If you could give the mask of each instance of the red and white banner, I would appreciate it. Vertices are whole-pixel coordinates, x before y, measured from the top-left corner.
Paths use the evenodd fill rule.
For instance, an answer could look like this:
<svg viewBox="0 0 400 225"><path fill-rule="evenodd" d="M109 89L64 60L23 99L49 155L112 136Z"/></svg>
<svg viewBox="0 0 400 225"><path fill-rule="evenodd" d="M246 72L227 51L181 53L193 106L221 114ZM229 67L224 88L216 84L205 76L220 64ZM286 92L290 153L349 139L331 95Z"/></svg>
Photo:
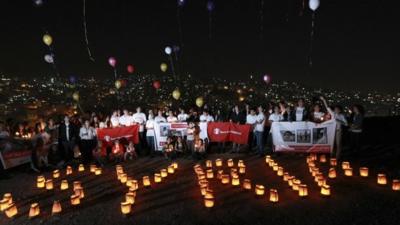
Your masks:
<svg viewBox="0 0 400 225"><path fill-rule="evenodd" d="M139 129L139 125L132 125L134 126L119 127L111 128L107 128L97 129L97 136L99 140L108 142L113 140L125 138L129 141L133 141L135 144L139 143L139 134L138 136Z"/></svg>
<svg viewBox="0 0 400 225"><path fill-rule="evenodd" d="M210 141L213 142L233 142L239 144L246 144L248 143L248 139L251 127L250 125L240 125L232 123L226 122L210 122L207 127L208 135Z"/></svg>
<svg viewBox="0 0 400 225"><path fill-rule="evenodd" d="M290 152L302 152L325 153L329 153L333 148L334 144L336 124L335 120L330 120L319 124L311 122L273 122L271 128L273 140L274 147L275 151Z"/></svg>
<svg viewBox="0 0 400 225"><path fill-rule="evenodd" d="M4 169L6 169L21 165L27 163L31 162L31 157L32 151L30 150L28 142L30 142L30 140L22 140L8 139L6 140L1 140L0 143L0 162L3 166Z"/></svg>
<svg viewBox="0 0 400 225"><path fill-rule="evenodd" d="M187 132L188 124L186 123L155 123L154 127L155 135L155 149L159 151L162 151L164 146L166 144L168 136L178 136L183 137L185 136Z"/></svg>

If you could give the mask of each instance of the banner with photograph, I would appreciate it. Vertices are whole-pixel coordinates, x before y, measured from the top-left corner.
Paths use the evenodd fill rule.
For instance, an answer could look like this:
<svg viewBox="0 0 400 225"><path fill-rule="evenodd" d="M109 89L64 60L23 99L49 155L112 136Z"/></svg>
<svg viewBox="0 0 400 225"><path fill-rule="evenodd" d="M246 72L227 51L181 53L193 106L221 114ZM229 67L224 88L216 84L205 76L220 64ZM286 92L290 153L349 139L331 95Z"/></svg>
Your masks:
<svg viewBox="0 0 400 225"><path fill-rule="evenodd" d="M14 167L27 163L31 162L31 147L30 140L22 140L9 139L5 140L1 140L0 143L0 161L4 169L8 169Z"/></svg>
<svg viewBox="0 0 400 225"><path fill-rule="evenodd" d="M99 140L103 141L107 141L107 142L116 140L117 139L126 138L127 140L132 141L136 144L139 143L139 134L138 136L139 129L139 125L132 125L132 126L110 128L107 128L97 129L97 136Z"/></svg>
<svg viewBox="0 0 400 225"><path fill-rule="evenodd" d="M155 142L155 149L159 151L162 151L164 145L166 144L168 136L179 136L183 137L185 136L187 131L188 125L187 123L156 123L154 124Z"/></svg>
<svg viewBox="0 0 400 225"><path fill-rule="evenodd" d="M335 134L336 124L336 120L331 120L319 124L311 122L273 122L271 128L273 143L275 151L280 152L302 152L325 153L329 153L333 149Z"/></svg>

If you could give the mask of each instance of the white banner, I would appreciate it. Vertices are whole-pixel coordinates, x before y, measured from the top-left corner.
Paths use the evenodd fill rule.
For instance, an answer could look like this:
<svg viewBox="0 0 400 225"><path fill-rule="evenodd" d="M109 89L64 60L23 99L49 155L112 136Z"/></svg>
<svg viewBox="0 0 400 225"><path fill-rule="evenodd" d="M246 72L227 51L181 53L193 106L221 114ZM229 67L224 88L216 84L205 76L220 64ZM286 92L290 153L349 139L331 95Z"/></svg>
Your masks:
<svg viewBox="0 0 400 225"><path fill-rule="evenodd" d="M336 122L335 120L330 120L319 124L311 122L273 122L271 128L272 135L274 148L277 152L281 151L290 152L308 152L329 153L333 148L335 136Z"/></svg>
<svg viewBox="0 0 400 225"><path fill-rule="evenodd" d="M182 137L186 136L188 125L187 123L155 123L154 125L155 139L155 150L162 151L163 147L166 143L168 137L171 136L180 136Z"/></svg>

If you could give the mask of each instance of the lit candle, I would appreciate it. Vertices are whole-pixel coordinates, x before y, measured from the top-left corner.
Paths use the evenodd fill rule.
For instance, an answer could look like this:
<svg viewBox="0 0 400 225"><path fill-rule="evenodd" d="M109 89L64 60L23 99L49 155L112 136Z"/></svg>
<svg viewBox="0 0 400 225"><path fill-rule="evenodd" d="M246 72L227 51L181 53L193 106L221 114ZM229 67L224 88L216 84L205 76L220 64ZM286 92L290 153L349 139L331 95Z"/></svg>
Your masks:
<svg viewBox="0 0 400 225"><path fill-rule="evenodd" d="M206 167L208 168L212 168L212 161L211 160L207 160L206 163Z"/></svg>
<svg viewBox="0 0 400 225"><path fill-rule="evenodd" d="M29 218L33 218L39 215L40 214L40 210L39 205L38 203L33 203L32 205L31 203L29 214Z"/></svg>
<svg viewBox="0 0 400 225"><path fill-rule="evenodd" d="M332 179L336 178L337 176L335 168L330 168L329 170L328 177Z"/></svg>
<svg viewBox="0 0 400 225"><path fill-rule="evenodd" d="M222 176L224 172L223 170L218 170L217 175L217 179L222 179Z"/></svg>
<svg viewBox="0 0 400 225"><path fill-rule="evenodd" d="M285 172L283 175L283 179L284 181L288 181L288 180L290 176L288 172Z"/></svg>
<svg viewBox="0 0 400 225"><path fill-rule="evenodd" d="M367 167L360 167L359 170L360 176L363 177L368 177L369 173L369 171Z"/></svg>
<svg viewBox="0 0 400 225"><path fill-rule="evenodd" d="M244 162L243 160L239 160L238 163L238 167L245 167Z"/></svg>
<svg viewBox="0 0 400 225"><path fill-rule="evenodd" d="M308 190L307 185L303 184L302 184L298 186L298 192L300 197L304 197L308 196Z"/></svg>
<svg viewBox="0 0 400 225"><path fill-rule="evenodd" d="M342 162L342 169L344 170L350 168L350 163L345 161L346 162Z"/></svg>
<svg viewBox="0 0 400 225"><path fill-rule="evenodd" d="M345 173L345 176L353 176L353 169L349 167L349 168L344 169Z"/></svg>
<svg viewBox="0 0 400 225"><path fill-rule="evenodd" d="M309 167L315 167L316 165L314 161L310 161L308 164Z"/></svg>
<svg viewBox="0 0 400 225"><path fill-rule="evenodd" d="M120 181L123 185L124 184L127 182L127 177L128 177L126 173L124 173L120 175Z"/></svg>
<svg viewBox="0 0 400 225"><path fill-rule="evenodd" d="M60 176L60 171L58 170L54 170L53 173L53 178L59 178Z"/></svg>
<svg viewBox="0 0 400 225"><path fill-rule="evenodd" d="M274 163L273 167L273 171L278 171L279 166L278 163Z"/></svg>
<svg viewBox="0 0 400 225"><path fill-rule="evenodd" d="M7 201L9 203L7 204L12 204L13 203L13 199L11 193L5 193L3 196L3 200Z"/></svg>
<svg viewBox="0 0 400 225"><path fill-rule="evenodd" d="M146 187L146 188L151 186L151 184L150 180L148 176L143 176L142 181L143 179L143 186Z"/></svg>
<svg viewBox="0 0 400 225"><path fill-rule="evenodd" d="M207 179L211 179L214 178L214 173L212 169L208 169L210 170L207 170L207 174L206 175Z"/></svg>
<svg viewBox="0 0 400 225"><path fill-rule="evenodd" d="M318 187L319 185L320 187L326 184L326 180L323 178L319 178L317 182L318 183Z"/></svg>
<svg viewBox="0 0 400 225"><path fill-rule="evenodd" d="M12 203L5 209L5 213L8 218L12 218L18 214L18 210L15 204L16 203Z"/></svg>
<svg viewBox="0 0 400 225"><path fill-rule="evenodd" d="M385 174L378 174L377 177L377 183L381 185L386 185L387 183L387 179Z"/></svg>
<svg viewBox="0 0 400 225"><path fill-rule="evenodd" d="M132 180L131 183L131 187L128 189L131 191L135 191L139 189L139 185L137 180Z"/></svg>
<svg viewBox="0 0 400 225"><path fill-rule="evenodd" d="M269 201L275 203L279 201L279 198L278 193L276 189L270 189L270 196Z"/></svg>
<svg viewBox="0 0 400 225"><path fill-rule="evenodd" d="M221 159L216 159L215 163L217 167L221 167L223 163Z"/></svg>
<svg viewBox="0 0 400 225"><path fill-rule="evenodd" d="M214 198L210 196L206 197L204 197L204 204L206 208L212 208L214 205Z"/></svg>
<svg viewBox="0 0 400 225"><path fill-rule="evenodd" d="M325 196L329 196L331 194L330 191L330 186L328 185L323 185L321 188L321 194Z"/></svg>
<svg viewBox="0 0 400 225"><path fill-rule="evenodd" d="M90 167L90 171L91 173L95 173L95 172L97 168L97 166L93 164L91 164Z"/></svg>
<svg viewBox="0 0 400 225"><path fill-rule="evenodd" d="M294 176L289 176L287 181L289 186L292 187L293 186L293 182L295 178Z"/></svg>
<svg viewBox="0 0 400 225"><path fill-rule="evenodd" d="M73 171L71 166L67 166L66 171L66 175L71 175Z"/></svg>
<svg viewBox="0 0 400 225"><path fill-rule="evenodd" d="M222 174L224 175L221 175L221 183L224 184L229 184L230 182L230 176L226 174Z"/></svg>
<svg viewBox="0 0 400 225"><path fill-rule="evenodd" d="M237 174L237 169L235 168L231 168L231 172L230 175L233 176L237 175L238 173Z"/></svg>
<svg viewBox="0 0 400 225"><path fill-rule="evenodd" d="M205 196L207 192L208 186L208 184L204 183L200 185L200 191L202 196Z"/></svg>
<svg viewBox="0 0 400 225"><path fill-rule="evenodd" d="M292 188L294 191L298 191L299 189L299 185L301 185L301 181L297 179L294 179L293 181Z"/></svg>
<svg viewBox="0 0 400 225"><path fill-rule="evenodd" d="M55 200L53 203L52 209L52 213L53 215L56 214L60 213L62 210L62 208L60 202Z"/></svg>
<svg viewBox="0 0 400 225"><path fill-rule="evenodd" d="M396 179L395 178L392 182L392 190L396 191L400 191L400 180Z"/></svg>
<svg viewBox="0 0 400 225"><path fill-rule="evenodd" d="M256 196L263 196L264 194L265 189L263 185L257 185L256 184L255 191Z"/></svg>
<svg viewBox="0 0 400 225"><path fill-rule="evenodd" d="M73 188L74 192L77 188L82 188L81 182L79 181L74 181L73 184Z"/></svg>
<svg viewBox="0 0 400 225"><path fill-rule="evenodd" d="M231 180L232 186L239 186L240 184L240 180L238 175L234 176L232 176L232 182Z"/></svg>
<svg viewBox="0 0 400 225"><path fill-rule="evenodd" d="M37 187L40 188L44 188L45 186L45 178L42 176L38 176L37 179Z"/></svg>
<svg viewBox="0 0 400 225"><path fill-rule="evenodd" d="M126 215L131 213L131 207L132 205L128 202L122 202L121 205L121 210L122 214Z"/></svg>
<svg viewBox="0 0 400 225"><path fill-rule="evenodd" d="M167 171L169 174L174 174L174 167L172 166L168 166Z"/></svg>
<svg viewBox="0 0 400 225"><path fill-rule="evenodd" d="M320 161L321 163L325 163L327 161L326 157L327 156L323 154L321 155L320 156Z"/></svg>
<svg viewBox="0 0 400 225"><path fill-rule="evenodd" d="M270 160L271 160L271 157L272 156L268 155L265 157L265 161L268 165Z"/></svg>
<svg viewBox="0 0 400 225"><path fill-rule="evenodd" d="M61 182L60 189L63 190L67 190L69 188L68 181L66 180L62 180Z"/></svg>
<svg viewBox="0 0 400 225"><path fill-rule="evenodd" d="M245 174L246 170L246 169L245 165L241 165L239 168L239 173L241 174Z"/></svg>
<svg viewBox="0 0 400 225"><path fill-rule="evenodd" d="M78 168L78 171L81 172L85 171L85 168L83 164L80 164Z"/></svg>
<svg viewBox="0 0 400 225"><path fill-rule="evenodd" d="M71 205L75 205L73 206L78 205L80 204L80 196L78 195L74 195L76 194L72 195L70 198L71 202Z"/></svg>
<svg viewBox="0 0 400 225"><path fill-rule="evenodd" d="M116 165L116 170L117 174L118 172L123 173L124 171L122 165Z"/></svg>
<svg viewBox="0 0 400 225"><path fill-rule="evenodd" d="M4 199L0 200L0 211L4 211L10 204L8 199Z"/></svg>
<svg viewBox="0 0 400 225"><path fill-rule="evenodd" d="M172 168L173 166L174 170L177 170L179 168L178 163L174 162L173 164L172 162Z"/></svg>
<svg viewBox="0 0 400 225"><path fill-rule="evenodd" d="M52 190L53 188L53 183L52 179L47 179L49 180L46 180L45 184L46 182L46 189L48 190Z"/></svg>
<svg viewBox="0 0 400 225"><path fill-rule="evenodd" d="M156 183L160 183L162 180L161 174L157 173L155 173L154 176L154 182Z"/></svg>
<svg viewBox="0 0 400 225"><path fill-rule="evenodd" d="M94 172L96 176L103 174L102 173L102 168L95 168L95 172Z"/></svg>
<svg viewBox="0 0 400 225"><path fill-rule="evenodd" d="M83 199L85 195L84 194L83 188L78 188L74 190L74 193L77 197L78 195L80 199Z"/></svg>
<svg viewBox="0 0 400 225"><path fill-rule="evenodd" d="M330 161L330 165L333 166L337 166L337 159L335 158L331 158Z"/></svg>
<svg viewBox="0 0 400 225"><path fill-rule="evenodd" d="M233 159L228 159L227 163L228 167L234 167L234 163Z"/></svg>
<svg viewBox="0 0 400 225"><path fill-rule="evenodd" d="M130 192L129 192L125 195L126 201L127 202L131 204L134 204L135 203L135 199L136 195L134 193Z"/></svg>
<svg viewBox="0 0 400 225"><path fill-rule="evenodd" d="M315 174L314 179L315 182L319 182L317 181L321 178L323 178L323 174L321 172L317 172L319 173Z"/></svg>
<svg viewBox="0 0 400 225"><path fill-rule="evenodd" d="M168 176L168 173L166 169L161 169L160 174L161 172L161 177L164 178Z"/></svg>
<svg viewBox="0 0 400 225"><path fill-rule="evenodd" d="M278 167L277 174L279 176L283 176L284 174L284 168L282 167Z"/></svg>
<svg viewBox="0 0 400 225"><path fill-rule="evenodd" d="M243 188L246 190L251 190L252 188L251 180L249 179L244 179L243 182Z"/></svg>

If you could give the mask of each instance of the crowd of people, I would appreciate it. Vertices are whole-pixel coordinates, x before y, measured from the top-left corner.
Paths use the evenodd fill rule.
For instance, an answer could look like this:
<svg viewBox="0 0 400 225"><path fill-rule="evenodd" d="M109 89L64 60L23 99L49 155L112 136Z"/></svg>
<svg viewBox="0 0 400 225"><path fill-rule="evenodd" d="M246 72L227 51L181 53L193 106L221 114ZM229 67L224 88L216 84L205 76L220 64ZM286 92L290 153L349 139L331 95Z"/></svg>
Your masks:
<svg viewBox="0 0 400 225"><path fill-rule="evenodd" d="M41 119L36 123L33 130L21 123L12 128L7 127L5 123L0 123L0 138L4 139L12 137L17 138L29 137L32 142L31 166L34 171L39 171L47 168L60 167L73 163L90 163L94 162L99 165L136 159L137 157L162 155L167 159L174 159L178 157L191 158L195 160L204 159L209 152L230 153L246 152L253 154L263 155L273 153L271 135L269 130L273 122L284 121L292 122L297 121L310 121L318 123L333 119L337 121L335 144L332 156L340 158L342 154L342 138L345 134L349 136L349 147L356 152L360 147L360 137L363 127L363 108L359 105L352 106L351 114L345 114L341 105L329 106L322 96L307 107L305 99L299 99L295 105L281 101L276 103L271 102L266 105L251 106L247 105L242 106L236 105L227 111L221 110L210 111L206 104L200 108L191 108L186 111L183 107L176 110L166 107L158 109L149 109L145 114L141 107L137 107L135 113L125 109L121 112L116 109L110 116L99 113L89 112L73 115L64 115L58 122L53 118ZM233 143L210 143L208 139L200 139L200 131L199 122L212 122L214 121L241 124L248 124L252 127L247 146ZM155 141L154 124L162 122L183 122L188 123L188 128L185 136L169 136L161 152L155 149ZM105 142L97 140L97 128L107 128L134 125L139 125L139 143L135 143L131 140L124 138L117 140Z"/></svg>

